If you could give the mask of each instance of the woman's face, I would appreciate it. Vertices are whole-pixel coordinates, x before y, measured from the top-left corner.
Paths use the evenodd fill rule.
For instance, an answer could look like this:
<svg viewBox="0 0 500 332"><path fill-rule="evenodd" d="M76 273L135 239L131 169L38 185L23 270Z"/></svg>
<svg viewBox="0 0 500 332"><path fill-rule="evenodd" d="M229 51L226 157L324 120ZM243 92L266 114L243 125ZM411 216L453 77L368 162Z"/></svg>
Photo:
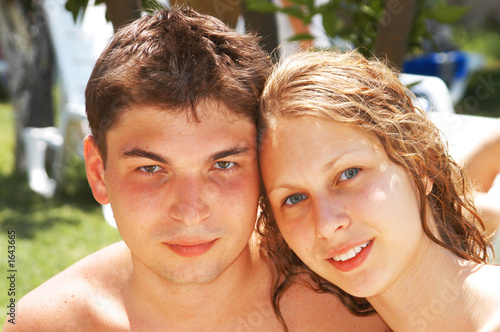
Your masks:
<svg viewBox="0 0 500 332"><path fill-rule="evenodd" d="M376 137L335 121L309 116L303 116L298 118L278 119L264 135L260 149L260 159L263 180L280 230L292 250L315 272L354 296L365 297L375 296L385 291L399 278L410 275L430 242L422 230L419 212L419 205L415 186L408 172L389 160L380 142Z"/></svg>

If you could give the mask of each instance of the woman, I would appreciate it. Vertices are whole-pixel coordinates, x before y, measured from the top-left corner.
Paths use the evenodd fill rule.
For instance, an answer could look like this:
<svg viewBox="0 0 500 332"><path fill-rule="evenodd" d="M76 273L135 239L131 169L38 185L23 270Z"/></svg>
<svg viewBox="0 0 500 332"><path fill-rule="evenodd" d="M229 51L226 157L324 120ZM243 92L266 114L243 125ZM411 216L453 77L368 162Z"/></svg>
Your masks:
<svg viewBox="0 0 500 332"><path fill-rule="evenodd" d="M471 200L469 185L462 171L450 157L437 129L424 113L414 108L411 97L389 67L376 60L367 60L356 51L347 53L323 52L304 52L291 56L275 69L265 88L261 104L260 159L263 182L269 198L262 203L264 212L258 227L266 237L268 250L289 280L301 272L305 265L318 274L323 288L332 291L336 287L349 309L360 314L368 313L372 306L394 331L492 331L500 328L500 267L487 264L490 244L483 234L484 226ZM277 300L283 290L280 286L274 295Z"/></svg>

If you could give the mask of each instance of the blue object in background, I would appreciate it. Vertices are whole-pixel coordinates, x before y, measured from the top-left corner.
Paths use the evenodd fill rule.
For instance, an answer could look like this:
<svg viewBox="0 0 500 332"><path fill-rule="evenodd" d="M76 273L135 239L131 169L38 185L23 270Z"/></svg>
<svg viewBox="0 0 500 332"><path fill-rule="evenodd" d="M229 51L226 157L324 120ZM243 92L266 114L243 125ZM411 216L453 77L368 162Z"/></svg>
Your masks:
<svg viewBox="0 0 500 332"><path fill-rule="evenodd" d="M416 74L430 76L436 76L442 79L447 85L449 88L453 83L456 80L466 79L468 72L468 57L466 53L461 51L453 51L451 52L443 52L427 54L410 59L404 63L403 70L406 73Z"/></svg>
<svg viewBox="0 0 500 332"><path fill-rule="evenodd" d="M413 57L404 62L403 69L404 73L438 77L443 80L450 91L453 100L453 104L457 104L463 97L471 74L476 71L484 67L485 60L483 56L479 54L462 51L452 51L446 52L431 53Z"/></svg>

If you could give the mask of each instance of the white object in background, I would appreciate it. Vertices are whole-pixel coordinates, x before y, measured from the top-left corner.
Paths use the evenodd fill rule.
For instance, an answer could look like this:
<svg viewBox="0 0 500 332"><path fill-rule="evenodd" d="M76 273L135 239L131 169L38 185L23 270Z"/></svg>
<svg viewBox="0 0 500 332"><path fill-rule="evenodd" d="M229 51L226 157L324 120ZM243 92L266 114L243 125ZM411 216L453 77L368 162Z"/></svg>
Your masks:
<svg viewBox="0 0 500 332"><path fill-rule="evenodd" d="M476 144L483 139L491 134L492 132L500 130L500 121L495 118L456 114L450 114L435 112L430 114L431 119L442 132L448 143L450 155L458 162L462 161L467 154L472 151ZM493 242L493 246L496 254L496 263L500 264L500 230L498 230ZM488 193L499 197L498 203L500 200L500 176L497 176L492 187Z"/></svg>
<svg viewBox="0 0 500 332"><path fill-rule="evenodd" d="M450 92L443 80L437 77L412 74L400 74L399 78L402 83L409 87L410 91L416 96L419 106L424 110L430 112L437 112L451 114L455 113L455 112Z"/></svg>
<svg viewBox="0 0 500 332"><path fill-rule="evenodd" d="M112 209L110 204L108 203L109 204L102 205L103 214L106 222L111 226L115 228L117 227L116 225L116 221L115 221Z"/></svg>
<svg viewBox="0 0 500 332"><path fill-rule="evenodd" d="M65 9L65 0L44 0L42 3L46 16L55 57L55 63L60 84L61 105L59 127L33 128L26 128L23 133L26 154L28 178L31 189L47 197L52 196L65 167L65 161L68 154L76 153L82 157L81 142L88 131L84 102L84 93L87 82L96 60L108 42L113 33L112 25L105 18L105 5L95 6L92 0L89 4L83 18L75 22L70 12ZM55 160L52 168L56 180L50 178L45 169L45 154L49 146L55 149Z"/></svg>
<svg viewBox="0 0 500 332"><path fill-rule="evenodd" d="M45 168L47 147L50 146L56 149L62 147L62 139L57 128L53 127L48 127L46 128L25 128L23 132L23 136L26 152L26 162L28 166L28 179L30 188L45 197L51 197L54 193L56 185L55 180L49 178Z"/></svg>
<svg viewBox="0 0 500 332"><path fill-rule="evenodd" d="M41 0L46 17L55 57L55 65L58 73L60 97L60 119L58 127L34 128L25 128L23 135L25 146L29 184L31 189L46 197L50 197L54 194L57 184L62 177L68 155L73 154L83 157L82 141L85 135L90 133L85 112L84 91L96 60L108 43L113 34L113 27L111 23L106 21L105 14L106 8L105 4L95 5L94 1L90 0L84 15L75 22L70 12L65 9L66 0ZM52 169L54 173L54 178L50 178L45 168L46 158L46 152L49 147L55 149L55 159ZM111 226L115 224L112 214L104 213L106 220Z"/></svg>
<svg viewBox="0 0 500 332"><path fill-rule="evenodd" d="M460 102L464 97L470 78L471 74L485 67L485 57L477 53L468 52L464 52L466 59L466 65L465 74L458 78L452 81L449 88L451 97L454 105Z"/></svg>
<svg viewBox="0 0 500 332"><path fill-rule="evenodd" d="M445 113L435 112L429 114L432 120L443 133L448 143L450 153L455 160L460 161L476 146L476 144L495 131L500 131L500 121L495 118L458 114L447 114Z"/></svg>

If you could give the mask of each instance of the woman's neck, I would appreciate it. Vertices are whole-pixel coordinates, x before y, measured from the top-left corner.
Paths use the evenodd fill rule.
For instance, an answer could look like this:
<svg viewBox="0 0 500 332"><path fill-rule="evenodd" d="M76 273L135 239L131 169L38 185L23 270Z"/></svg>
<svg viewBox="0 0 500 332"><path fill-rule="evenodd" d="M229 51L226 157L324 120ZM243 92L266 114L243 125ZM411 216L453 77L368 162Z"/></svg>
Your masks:
<svg viewBox="0 0 500 332"><path fill-rule="evenodd" d="M413 270L403 275L383 293L368 299L372 305L394 331L427 331L460 330L471 330L466 328L471 323L465 314L468 310L465 304L470 302L466 281L478 265L458 258L453 252L432 243L427 248L420 261ZM457 328L452 328L456 324Z"/></svg>

